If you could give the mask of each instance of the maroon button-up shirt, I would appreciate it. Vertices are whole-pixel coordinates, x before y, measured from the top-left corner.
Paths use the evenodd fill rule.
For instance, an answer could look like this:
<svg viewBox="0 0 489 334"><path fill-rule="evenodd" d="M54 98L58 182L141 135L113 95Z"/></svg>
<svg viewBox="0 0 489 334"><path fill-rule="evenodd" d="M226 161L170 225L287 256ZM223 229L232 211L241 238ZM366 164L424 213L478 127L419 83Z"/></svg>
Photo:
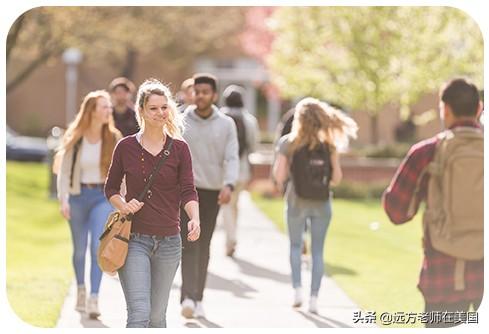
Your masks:
<svg viewBox="0 0 489 334"><path fill-rule="evenodd" d="M465 300L474 301L482 298L483 292L483 261L466 261L465 278L465 291L454 291L454 284L455 258L435 250L430 243L429 236L425 235L423 239L424 253L424 258L418 285L419 289L428 303L454 303ZM419 207L420 202L426 199L429 175L425 176L421 181L420 190L416 199L415 211L410 215L408 214L409 204L415 193L416 186L420 172L433 160L437 142L437 136L414 145L409 152L397 171L390 185L383 195L383 206L391 221L395 224L402 224L412 219ZM470 126L479 127L478 123L470 122L458 122L452 128L459 126Z"/></svg>
<svg viewBox="0 0 489 334"><path fill-rule="evenodd" d="M187 144L181 140L174 139L170 155L157 174L153 178L153 183L150 189L152 195L144 197L144 205L134 216L132 223L131 231L150 235L167 236L178 234L180 230L180 207L193 200L197 201L198 197L194 184L190 151ZM120 193L120 188L123 177L126 176L126 186L127 192L125 198L127 202L139 196L145 186L144 178L147 178L160 159L163 150L156 157L143 148L137 140L135 134L121 139L115 148L105 185L105 194L108 199L114 195ZM167 139L164 150L169 143Z"/></svg>

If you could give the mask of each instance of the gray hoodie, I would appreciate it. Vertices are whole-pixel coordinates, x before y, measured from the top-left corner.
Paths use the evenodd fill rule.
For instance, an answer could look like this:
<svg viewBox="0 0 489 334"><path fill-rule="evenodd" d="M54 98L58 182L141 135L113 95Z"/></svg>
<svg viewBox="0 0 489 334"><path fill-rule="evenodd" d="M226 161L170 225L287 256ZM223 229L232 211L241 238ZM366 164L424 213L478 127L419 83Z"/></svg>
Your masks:
<svg viewBox="0 0 489 334"><path fill-rule="evenodd" d="M237 130L234 121L229 117L220 112L216 106L212 106L213 112L206 120L197 115L195 111L196 105L191 105L185 111L183 115L184 128L183 137L189 146L192 158L192 162L194 174L194 181L197 188L212 190L219 190L227 184L236 185L239 173L239 147L237 137Z"/></svg>

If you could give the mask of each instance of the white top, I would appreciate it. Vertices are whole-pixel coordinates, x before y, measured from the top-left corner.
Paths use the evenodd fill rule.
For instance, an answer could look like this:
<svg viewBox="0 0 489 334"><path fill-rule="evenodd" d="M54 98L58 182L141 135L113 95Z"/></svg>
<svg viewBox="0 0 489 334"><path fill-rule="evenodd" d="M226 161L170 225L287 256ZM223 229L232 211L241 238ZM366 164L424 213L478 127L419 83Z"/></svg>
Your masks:
<svg viewBox="0 0 489 334"><path fill-rule="evenodd" d="M84 136L83 138L81 148L80 160L81 174L81 183L104 183L104 179L101 177L100 166L101 152L101 148L102 140L99 140L96 144L91 144Z"/></svg>

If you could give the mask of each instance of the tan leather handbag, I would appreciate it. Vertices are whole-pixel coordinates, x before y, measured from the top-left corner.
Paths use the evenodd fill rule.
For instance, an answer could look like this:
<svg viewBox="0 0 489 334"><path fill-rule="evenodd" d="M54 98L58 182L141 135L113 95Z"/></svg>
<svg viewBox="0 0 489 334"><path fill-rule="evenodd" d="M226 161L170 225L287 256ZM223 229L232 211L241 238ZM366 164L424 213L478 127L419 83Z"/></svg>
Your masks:
<svg viewBox="0 0 489 334"><path fill-rule="evenodd" d="M97 256L98 264L102 271L114 276L116 271L124 265L127 254L132 222L133 214L125 215L118 211L114 211L109 216L106 223L104 231L99 238L100 242L98 249ZM160 169L170 154L173 141L170 137L167 149L163 151L162 157L149 176L144 189L137 199L138 201L142 202L153 182L153 178Z"/></svg>

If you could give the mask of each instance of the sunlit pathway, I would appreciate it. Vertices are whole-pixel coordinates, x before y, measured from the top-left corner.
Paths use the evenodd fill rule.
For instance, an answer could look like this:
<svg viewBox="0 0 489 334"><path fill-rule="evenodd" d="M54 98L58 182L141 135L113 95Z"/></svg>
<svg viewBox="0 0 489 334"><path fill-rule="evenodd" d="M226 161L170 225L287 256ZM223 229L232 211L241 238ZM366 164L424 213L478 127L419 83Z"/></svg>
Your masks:
<svg viewBox="0 0 489 334"><path fill-rule="evenodd" d="M291 308L293 293L290 282L288 256L288 237L280 232L253 204L248 193L243 193L240 200L239 243L234 259L224 256L224 231L218 226L213 239L208 281L204 299L204 303L207 319L188 320L180 316L179 298L180 272L178 273L171 293L167 315L167 327L347 327L355 327L361 325L353 323L353 313L359 309L330 278L324 277L319 299L319 315L314 315L307 312L307 297L302 308L297 309ZM124 327L126 319L125 301L117 277L103 276L100 298L100 307L102 315L99 320L90 320L86 315L75 312L76 285L73 283L67 296L57 327ZM308 292L310 273L304 269L303 282L305 295Z"/></svg>

